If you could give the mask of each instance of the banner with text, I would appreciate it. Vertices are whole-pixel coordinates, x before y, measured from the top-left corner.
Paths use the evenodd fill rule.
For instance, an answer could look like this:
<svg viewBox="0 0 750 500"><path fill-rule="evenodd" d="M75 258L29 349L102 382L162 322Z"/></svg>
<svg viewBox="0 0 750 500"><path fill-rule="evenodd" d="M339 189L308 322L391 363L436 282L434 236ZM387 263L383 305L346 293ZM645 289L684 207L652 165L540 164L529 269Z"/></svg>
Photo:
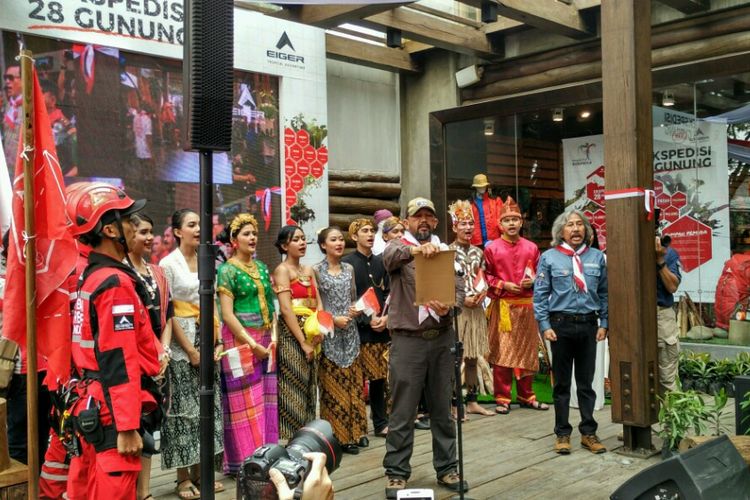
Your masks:
<svg viewBox="0 0 750 500"><path fill-rule="evenodd" d="M730 257L727 152L726 125L694 120L690 115L661 108L654 107L653 152L654 186L640 186L655 191L656 205L661 211L659 225L662 235L669 235L672 239L671 245L680 254L683 278L678 292L688 292L695 301L713 304L716 285L725 261ZM601 248L606 249L607 233L605 213L605 171L603 134L563 140L565 204L585 211L597 233Z"/></svg>
<svg viewBox="0 0 750 500"><path fill-rule="evenodd" d="M169 183L170 204L188 206L196 204L193 188L198 181L197 155L180 151L178 134L182 118L181 66L178 61L183 57L185 0L30 0L5 2L0 25L5 34L3 70L12 64L17 51L15 31L25 36L27 47L37 52L37 67L43 74L79 141L68 162L70 176L104 177L133 191L143 186L128 182L128 173L144 170L144 179ZM217 210L228 217L240 209L256 212L271 240L280 225L293 222L302 226L310 242L314 242L318 228L328 225L326 57L324 30L234 8L235 68L250 73L236 73L232 154L215 154L215 182L223 184L217 191ZM115 140L109 129L124 129L124 147L93 149L88 155L86 131L97 131L100 144ZM11 125L0 125L4 143L15 139ZM313 261L322 258L317 245L310 246L306 260ZM88 161L109 154L117 162ZM90 109L89 102L102 102L101 113ZM45 44L41 37L58 40L57 45ZM265 175L272 168L275 176ZM216 228L224 223L220 216Z"/></svg>

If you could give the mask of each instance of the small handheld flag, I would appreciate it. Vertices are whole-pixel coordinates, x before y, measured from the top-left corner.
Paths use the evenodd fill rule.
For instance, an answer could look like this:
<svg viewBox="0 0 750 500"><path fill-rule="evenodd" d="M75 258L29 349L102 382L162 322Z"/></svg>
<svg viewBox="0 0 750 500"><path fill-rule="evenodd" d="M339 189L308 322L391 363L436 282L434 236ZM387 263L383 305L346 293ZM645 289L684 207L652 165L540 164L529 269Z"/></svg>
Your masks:
<svg viewBox="0 0 750 500"><path fill-rule="evenodd" d="M333 317L330 313L326 311L321 310L317 312L317 316L320 335L321 334L325 336L332 334L334 331L334 322Z"/></svg>
<svg viewBox="0 0 750 500"><path fill-rule="evenodd" d="M488 287L486 281L484 277L484 271L480 268L478 271L476 276L473 281L473 287L477 294L484 292Z"/></svg>
<svg viewBox="0 0 750 500"><path fill-rule="evenodd" d="M526 265L523 276L525 280L527 278L533 280L536 278L536 274L531 260L529 260Z"/></svg>
<svg viewBox="0 0 750 500"><path fill-rule="evenodd" d="M355 310L364 312L365 315L370 316L379 314L381 310L379 302L376 294L374 288L370 287L365 292L355 303Z"/></svg>
<svg viewBox="0 0 750 500"><path fill-rule="evenodd" d="M220 356L225 357L233 377L238 378L253 373L254 369L253 362L253 354L250 346L245 344L224 351Z"/></svg>

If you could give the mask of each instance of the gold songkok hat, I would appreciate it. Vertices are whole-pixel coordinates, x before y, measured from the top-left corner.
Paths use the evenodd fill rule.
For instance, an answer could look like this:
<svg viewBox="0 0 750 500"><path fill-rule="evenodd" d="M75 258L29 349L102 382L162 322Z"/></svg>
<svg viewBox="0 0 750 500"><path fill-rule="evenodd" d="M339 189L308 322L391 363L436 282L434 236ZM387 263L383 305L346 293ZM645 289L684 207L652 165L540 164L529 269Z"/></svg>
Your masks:
<svg viewBox="0 0 750 500"><path fill-rule="evenodd" d="M522 215L519 206L511 196L508 196L502 207L499 218L500 221L507 217L517 217L522 218Z"/></svg>
<svg viewBox="0 0 750 500"><path fill-rule="evenodd" d="M350 239L358 233L358 231L364 227L369 226L375 229L375 224L372 219L366 218L357 218L350 223L348 230L348 232Z"/></svg>

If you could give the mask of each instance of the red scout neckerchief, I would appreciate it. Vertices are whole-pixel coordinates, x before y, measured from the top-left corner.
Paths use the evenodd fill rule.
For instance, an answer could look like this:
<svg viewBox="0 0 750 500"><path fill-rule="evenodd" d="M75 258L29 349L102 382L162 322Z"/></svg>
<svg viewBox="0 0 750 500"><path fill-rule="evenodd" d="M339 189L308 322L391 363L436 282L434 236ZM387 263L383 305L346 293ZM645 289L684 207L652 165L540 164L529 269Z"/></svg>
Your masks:
<svg viewBox="0 0 750 500"><path fill-rule="evenodd" d="M575 250L566 243L563 243L555 248L562 253L572 258L573 264L573 274L574 280L579 292L588 293L587 285L583 273L583 265L580 256L588 250L587 244L581 245L578 250Z"/></svg>

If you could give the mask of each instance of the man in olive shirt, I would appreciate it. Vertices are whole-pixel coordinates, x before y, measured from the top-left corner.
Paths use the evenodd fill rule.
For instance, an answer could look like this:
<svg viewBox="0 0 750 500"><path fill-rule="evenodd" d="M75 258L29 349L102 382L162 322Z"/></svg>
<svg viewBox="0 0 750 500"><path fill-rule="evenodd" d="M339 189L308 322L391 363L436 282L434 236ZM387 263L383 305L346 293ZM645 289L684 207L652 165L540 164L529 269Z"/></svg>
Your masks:
<svg viewBox="0 0 750 500"><path fill-rule="evenodd" d="M420 397L425 390L431 418L431 430L433 438L433 461L439 484L457 492L460 485L457 470L455 428L451 416L452 377L453 357L451 350L455 341L450 307L438 301L430 301L424 306L415 306L415 266L413 260L417 253L429 259L448 247L432 234L438 223L433 202L424 198L415 198L409 202L406 215L407 231L402 239L390 241L383 254L384 265L390 276L391 290L388 323L392 338L389 362L389 371L392 405L386 442L386 453L383 463L387 475L386 498L396 498L399 490L404 489L411 473L410 460L413 450L415 414ZM456 303L464 303L464 278L456 277ZM468 485L464 484L464 490L468 490Z"/></svg>

